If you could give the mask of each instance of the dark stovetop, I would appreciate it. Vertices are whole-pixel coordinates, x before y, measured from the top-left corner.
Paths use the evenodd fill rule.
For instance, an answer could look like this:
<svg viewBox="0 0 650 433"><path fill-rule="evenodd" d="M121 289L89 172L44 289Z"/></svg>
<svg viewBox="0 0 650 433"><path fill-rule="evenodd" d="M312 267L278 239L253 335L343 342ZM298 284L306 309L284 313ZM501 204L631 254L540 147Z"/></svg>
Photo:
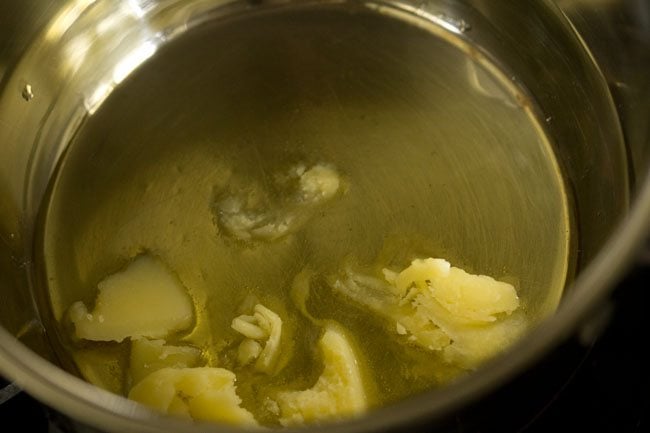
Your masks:
<svg viewBox="0 0 650 433"><path fill-rule="evenodd" d="M533 382L551 384L546 386L526 388L535 390L526 402L502 402L513 406L513 412L527 404L529 410L507 422L502 419L482 418L479 426L470 427L461 422L452 430L456 433L546 433L558 431L569 431L597 433L626 433L650 431L648 420L650 401L648 390L648 360L645 354L648 338L643 331L647 302L646 293L650 279L650 259L633 270L615 292L613 298L615 309L609 324L595 344L587 347L579 343L578 338L561 347L546 360L528 373L525 383L513 386L528 386ZM0 433L22 432L45 433L60 433L59 429L52 426L48 409L23 392L0 406ZM556 372L561 368L565 369L567 364L572 365L567 380L558 381Z"/></svg>

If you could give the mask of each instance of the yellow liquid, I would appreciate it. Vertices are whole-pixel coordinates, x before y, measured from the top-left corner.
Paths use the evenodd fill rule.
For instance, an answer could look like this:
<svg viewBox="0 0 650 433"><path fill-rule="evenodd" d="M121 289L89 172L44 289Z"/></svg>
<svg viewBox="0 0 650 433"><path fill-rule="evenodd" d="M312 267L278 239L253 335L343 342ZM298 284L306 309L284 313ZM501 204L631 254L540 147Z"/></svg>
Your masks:
<svg viewBox="0 0 650 433"><path fill-rule="evenodd" d="M101 108L84 122L58 169L43 216L42 267L54 320L63 323L66 309L79 299L92 306L98 282L144 251L160 257L179 277L197 305L197 327L179 339L201 348L209 364L233 369L238 375L238 393L261 422L272 422L260 400L268 390L309 388L323 368L314 349L321 330L300 314L288 296L294 277L306 267L316 273L308 306L313 316L338 321L354 336L374 405L386 404L443 383L459 372L433 355L399 344L383 322L359 306L333 293L324 280L350 260L361 267L392 266L402 269L414 257L443 257L456 266L515 284L528 320L533 324L556 308L570 268L570 216L567 194L549 143L535 120L501 78L493 75L448 41L422 29L372 13L349 13L305 10L252 17L245 23L207 24L168 44L115 91ZM215 218L215 200L235 177L272 191L272 177L299 163L332 165L345 180L347 191L324 206L299 231L276 241L240 242L220 230ZM251 295L285 318L286 331L294 336L291 360L277 377L259 376L237 368L231 354L239 339L229 325L244 300ZM129 345L71 343L64 325L61 329L63 346L70 353L89 348L113 353L124 368Z"/></svg>

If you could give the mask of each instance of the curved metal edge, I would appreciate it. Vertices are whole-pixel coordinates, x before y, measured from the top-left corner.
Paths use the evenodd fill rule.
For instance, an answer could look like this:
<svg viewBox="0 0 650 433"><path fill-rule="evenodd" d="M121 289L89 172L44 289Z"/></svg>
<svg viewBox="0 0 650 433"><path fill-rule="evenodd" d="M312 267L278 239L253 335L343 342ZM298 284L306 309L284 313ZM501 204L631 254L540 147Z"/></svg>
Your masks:
<svg viewBox="0 0 650 433"><path fill-rule="evenodd" d="M632 263L637 253L641 248L650 229L650 176L648 176L630 212L589 267L576 280L575 291L559 309L552 320L548 320L504 355L490 361L481 369L481 373L460 380L446 389L442 399L442 393L428 393L386 408L379 409L365 418L313 429L317 432L325 431L348 432L364 430L386 430L425 420L444 410L451 410L470 400L475 400L497 384L514 376L553 347L569 337L584 318L606 295ZM69 416L93 420L94 425L115 431L151 433L163 431L196 432L196 426L165 417L159 416L128 400L97 388L67 373L39 357L0 327L0 338L8 342L0 348L0 371L15 381L18 386L23 386L45 403L57 407L65 407ZM243 430L219 426L201 426L199 431L232 432ZM68 383L78 392L74 393L59 385Z"/></svg>
<svg viewBox="0 0 650 433"><path fill-rule="evenodd" d="M8 401L23 391L23 390L14 383L10 383L0 390L0 405L1 405Z"/></svg>

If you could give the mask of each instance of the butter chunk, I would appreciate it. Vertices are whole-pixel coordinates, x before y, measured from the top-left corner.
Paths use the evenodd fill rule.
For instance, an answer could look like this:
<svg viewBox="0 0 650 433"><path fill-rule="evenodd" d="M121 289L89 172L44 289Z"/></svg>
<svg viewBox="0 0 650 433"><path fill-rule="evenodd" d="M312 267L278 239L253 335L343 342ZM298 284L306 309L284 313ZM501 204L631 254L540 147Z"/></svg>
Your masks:
<svg viewBox="0 0 650 433"><path fill-rule="evenodd" d="M340 186L340 177L336 170L326 165L318 164L307 170L301 173L299 178L300 192L303 200L314 202L331 199L339 190Z"/></svg>
<svg viewBox="0 0 650 433"><path fill-rule="evenodd" d="M277 395L276 399L281 412L280 423L285 426L300 425L304 423L348 417L361 414L367 409L368 404L363 382L360 372L357 358L351 345L343 330L337 326L329 324L319 342L319 346L324 364L324 370L313 387L307 390L282 392Z"/></svg>
<svg viewBox="0 0 650 433"><path fill-rule="evenodd" d="M414 260L411 265L398 274L395 280L396 287L404 296L408 297L408 289L414 289L411 295L423 294L427 297L434 299L456 319L472 322L492 322L496 320L496 315L503 313L510 314L519 307L519 299L513 286L507 283L498 281L486 275L474 275L456 267L452 267L446 260L429 258L422 260Z"/></svg>
<svg viewBox="0 0 650 433"><path fill-rule="evenodd" d="M129 393L129 398L164 413L190 418L195 420L215 422L243 426L253 426L258 424L250 412L240 406L241 400L237 394L235 385L236 377L231 371L220 368L198 367L200 368L165 368L158 370L141 380Z"/></svg>
<svg viewBox="0 0 650 433"><path fill-rule="evenodd" d="M274 241L296 232L306 225L309 221L323 205L333 199L340 191L344 190L341 176L334 168L324 164L316 164L309 168L303 164L292 167L287 173L274 173L273 177L276 181L267 186L263 183L247 181L234 182L229 191L223 192L215 204L216 222L225 233L238 239L246 241ZM237 183L241 184L238 188Z"/></svg>
<svg viewBox="0 0 650 433"><path fill-rule="evenodd" d="M437 281L448 276L451 268L450 264L446 261L442 259L426 258L428 259L419 259L413 260L410 266L398 273L392 273L387 269L383 270L384 275L387 280L395 285L401 295L405 295L410 287L414 285L418 288L423 290L427 288L428 282L433 281Z"/></svg>
<svg viewBox="0 0 650 433"><path fill-rule="evenodd" d="M447 275L432 281L430 288L432 295L444 308L457 317L472 322L496 322L498 314L510 314L519 307L519 299L513 286L507 283L498 281L488 276L482 275L472 275L459 268L451 267Z"/></svg>
<svg viewBox="0 0 650 433"><path fill-rule="evenodd" d="M201 361L201 351L195 347L187 346L177 346L167 345L164 340L150 340L142 338L133 341L131 345L130 360L130 365L129 370L132 383L136 384L151 373L166 367L175 368L179 368L196 367Z"/></svg>
<svg viewBox="0 0 650 433"><path fill-rule="evenodd" d="M231 326L234 330L247 337L240 345L238 352L238 360L240 364L245 365L256 359L255 370L269 374L275 373L277 363L280 353L280 346L282 334L282 319L273 311L260 304L255 305L253 315L242 315L235 318L232 322ZM264 342L263 349L260 342Z"/></svg>
<svg viewBox="0 0 650 433"><path fill-rule="evenodd" d="M256 340L246 339L239 345L238 350L237 359L240 365L246 365L252 362L253 360L258 359L262 351L262 347Z"/></svg>
<svg viewBox="0 0 650 433"><path fill-rule="evenodd" d="M158 260L146 255L136 258L123 270L107 277L98 284L98 293L92 314L82 302L76 302L70 307L69 316L75 327L75 333L78 338L96 341L121 341L127 338L147 337L152 338L163 338L173 332L189 328L193 322L193 303L178 278Z"/></svg>
<svg viewBox="0 0 650 433"><path fill-rule="evenodd" d="M387 269L382 270L384 280L346 270L346 278L338 278L332 282L332 287L392 322L391 327L402 341L432 351L440 351L444 359L464 368L474 368L477 364L499 352L521 335L526 328L523 312L517 311L520 304L515 288L511 285L488 276L470 274L442 259L427 258L413 260L409 266L398 272Z"/></svg>

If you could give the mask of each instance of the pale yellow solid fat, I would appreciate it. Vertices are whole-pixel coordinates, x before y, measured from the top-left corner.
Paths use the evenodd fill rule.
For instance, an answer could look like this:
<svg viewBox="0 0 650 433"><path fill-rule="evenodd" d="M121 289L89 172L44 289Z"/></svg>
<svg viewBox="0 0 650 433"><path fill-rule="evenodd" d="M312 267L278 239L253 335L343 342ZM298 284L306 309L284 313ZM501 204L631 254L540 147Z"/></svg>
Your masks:
<svg viewBox="0 0 650 433"><path fill-rule="evenodd" d="M240 315L233 320L231 326L234 330L247 337L241 344L238 350L238 360L241 365L249 364L253 359L257 360L254 366L255 370L268 374L272 374L276 373L276 366L280 353L280 347L282 335L282 319L274 312L261 304L254 305L254 315ZM261 345L262 341L264 344L263 349Z"/></svg>
<svg viewBox="0 0 650 433"><path fill-rule="evenodd" d="M164 340L152 340L142 338L132 341L131 346L129 372L132 384L136 384L149 374L166 367L177 368L195 367L199 365L201 361L201 351L195 347L187 346L179 346L167 345Z"/></svg>
<svg viewBox="0 0 650 433"><path fill-rule="evenodd" d="M501 351L521 335L526 325L521 315L512 314L519 306L519 300L515 289L512 285L498 281L488 276L470 274L460 268L452 267L446 260L429 258L422 260L415 260L394 279L399 289L407 293L408 317L403 318L401 323L412 336L412 341L422 344L426 343L425 347L434 350L442 350L443 358L449 362L464 368L474 368L481 362Z"/></svg>
<svg viewBox="0 0 650 433"><path fill-rule="evenodd" d="M440 351L447 362L466 369L474 368L481 362L501 351L521 335L526 328L526 321L519 309L519 299L513 286L484 275L474 275L452 266L444 259L427 258L413 260L411 264L400 272L383 269L385 281L347 270L347 279L337 279L332 287L394 323L390 328L400 337L402 342L416 345L431 351Z"/></svg>
<svg viewBox="0 0 650 433"><path fill-rule="evenodd" d="M239 364L243 366L248 364L257 359L262 351L262 347L257 341L250 339L244 339L240 344L238 348L238 352L237 359Z"/></svg>
<svg viewBox="0 0 650 433"><path fill-rule="evenodd" d="M368 406L366 394L357 359L351 344L343 329L339 326L331 324L326 327L324 334L319 341L319 346L324 364L324 370L313 387L307 390L283 392L278 393L276 399L281 412L280 423L285 426L298 425L305 423L311 423L358 415L364 412Z"/></svg>
<svg viewBox="0 0 650 433"><path fill-rule="evenodd" d="M497 281L489 276L481 275L473 275L453 266L447 275L432 282L431 291L436 300L451 313L459 318L474 322L492 322L497 320L496 315L505 313L510 314L519 307L519 300L514 287L507 283Z"/></svg>
<svg viewBox="0 0 650 433"><path fill-rule="evenodd" d="M109 276L98 284L98 292L93 312L89 313L86 306L81 302L77 302L70 307L69 316L75 327L75 333L78 338L96 341L121 341L127 338L147 337L152 338L163 338L172 332L184 330L193 324L193 304L184 287L175 275L157 259L147 255L142 255L133 260L124 270Z"/></svg>
<svg viewBox="0 0 650 433"><path fill-rule="evenodd" d="M328 200L334 196L338 191L341 183L339 174L333 168L319 164L301 174L299 180L301 193L303 200L312 201Z"/></svg>
<svg viewBox="0 0 650 433"><path fill-rule="evenodd" d="M216 203L218 223L227 234L242 240L275 241L299 230L313 217L321 205L332 199L342 188L340 176L334 168L323 164L318 164L308 169L302 164L290 169L288 173L275 173L276 181L275 188L292 197L290 204L272 200L267 203L263 200L256 200L260 203L251 203L251 191L255 192L254 197L269 196L269 191L255 182L243 181L247 186L243 195L241 191L232 191L223 197Z"/></svg>
<svg viewBox="0 0 650 433"><path fill-rule="evenodd" d="M128 396L132 400L137 401L161 412L174 415L189 416L194 420L207 421L237 425L258 425L252 414L240 406L241 400L237 394L235 384L236 378L233 372L220 368L197 367L199 368L163 368L149 375L132 388Z"/></svg>

